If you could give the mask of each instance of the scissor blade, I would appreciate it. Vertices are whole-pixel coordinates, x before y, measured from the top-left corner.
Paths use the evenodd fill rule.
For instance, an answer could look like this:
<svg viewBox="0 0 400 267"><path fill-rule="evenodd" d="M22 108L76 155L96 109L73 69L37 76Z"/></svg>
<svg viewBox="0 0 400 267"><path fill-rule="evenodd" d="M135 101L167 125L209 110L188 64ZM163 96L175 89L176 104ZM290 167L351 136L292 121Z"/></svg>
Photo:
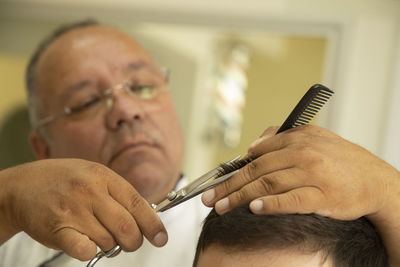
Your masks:
<svg viewBox="0 0 400 267"><path fill-rule="evenodd" d="M232 176L236 171L227 174L216 178L212 180L221 170L220 166L217 167L209 171L174 193L176 194L176 198L170 200L168 197L156 205L152 204L153 209L157 212L161 212L173 207L192 198L208 189L221 183ZM228 164L240 158L240 155L236 157L224 163L224 164Z"/></svg>
<svg viewBox="0 0 400 267"><path fill-rule="evenodd" d="M220 166L217 166L217 167L209 171L198 178L194 180L190 183L184 187L185 191L189 193L194 191L200 186L204 183L217 175L221 170ZM224 163L224 164L228 164L240 158L240 155L232 159Z"/></svg>
<svg viewBox="0 0 400 267"><path fill-rule="evenodd" d="M223 176L219 177L214 180L203 185L194 190L183 197L170 202L168 205L164 205L164 207L160 207L160 208L156 207L155 211L164 211L175 206L184 202L202 193L208 189L209 189L225 181L235 174L239 170L236 170Z"/></svg>
<svg viewBox="0 0 400 267"><path fill-rule="evenodd" d="M162 212L176 205L176 203L180 203L179 201L183 199L185 195L183 189L180 189L177 193L176 199L170 200L167 198L158 204L151 204L152 208L157 212Z"/></svg>
<svg viewBox="0 0 400 267"><path fill-rule="evenodd" d="M214 179L214 180L207 183L198 187L195 191L191 192L188 199L189 199L207 190L212 188L225 181L231 177L239 171L240 170L236 170L234 171L233 171L220 177Z"/></svg>

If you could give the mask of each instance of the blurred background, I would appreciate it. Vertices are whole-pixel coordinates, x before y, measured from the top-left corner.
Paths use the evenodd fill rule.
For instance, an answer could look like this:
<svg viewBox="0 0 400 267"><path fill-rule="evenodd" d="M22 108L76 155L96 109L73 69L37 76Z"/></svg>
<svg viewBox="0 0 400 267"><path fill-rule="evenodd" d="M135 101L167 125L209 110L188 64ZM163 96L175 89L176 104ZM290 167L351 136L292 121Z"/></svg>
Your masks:
<svg viewBox="0 0 400 267"><path fill-rule="evenodd" d="M170 87L186 139L185 163L184 170L188 177L195 177L210 168L239 154L244 155L248 147L268 126L281 124L307 89L314 83L321 83L336 91L335 95L314 122L364 147L400 168L400 0L394 0L282 0L278 1L240 0L199 1L175 0L116 0L112 1L44 0L0 0L0 169L34 159L27 141L29 129L24 87L24 73L27 62L40 40L61 24L93 17L103 23L114 25L133 35L153 56L157 62L171 70L171 80Z"/></svg>

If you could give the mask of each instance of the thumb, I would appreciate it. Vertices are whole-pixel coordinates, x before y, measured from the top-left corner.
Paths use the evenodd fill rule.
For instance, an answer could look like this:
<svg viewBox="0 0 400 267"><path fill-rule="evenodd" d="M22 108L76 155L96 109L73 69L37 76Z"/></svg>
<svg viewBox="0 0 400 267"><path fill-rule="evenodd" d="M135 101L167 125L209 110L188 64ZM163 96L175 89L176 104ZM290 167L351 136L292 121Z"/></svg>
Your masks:
<svg viewBox="0 0 400 267"><path fill-rule="evenodd" d="M58 247L71 257L78 259L82 261L86 261L91 259L95 256L97 251L97 247L95 243L87 236L71 228L63 228L56 232L56 238Z"/></svg>

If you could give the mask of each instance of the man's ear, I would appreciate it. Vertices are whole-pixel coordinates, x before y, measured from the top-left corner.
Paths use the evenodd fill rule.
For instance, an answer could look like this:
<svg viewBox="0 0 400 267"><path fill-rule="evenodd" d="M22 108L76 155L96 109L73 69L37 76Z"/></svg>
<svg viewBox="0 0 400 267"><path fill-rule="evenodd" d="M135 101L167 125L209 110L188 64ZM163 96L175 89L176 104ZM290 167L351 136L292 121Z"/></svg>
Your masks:
<svg viewBox="0 0 400 267"><path fill-rule="evenodd" d="M49 158L50 155L49 150L49 146L43 135L38 132L40 131L35 130L30 133L29 137L29 141L34 154L35 155L37 159L45 159Z"/></svg>

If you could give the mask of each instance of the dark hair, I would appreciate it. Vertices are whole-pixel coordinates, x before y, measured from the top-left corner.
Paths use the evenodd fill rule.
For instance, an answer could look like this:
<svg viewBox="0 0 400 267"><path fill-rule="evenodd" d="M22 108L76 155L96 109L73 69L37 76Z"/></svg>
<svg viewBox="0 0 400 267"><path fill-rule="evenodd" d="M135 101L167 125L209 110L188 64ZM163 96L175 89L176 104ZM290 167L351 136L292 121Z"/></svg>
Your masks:
<svg viewBox="0 0 400 267"><path fill-rule="evenodd" d="M247 205L235 209L221 216L212 210L205 220L199 239L193 266L197 265L199 254L211 245L217 245L230 252L251 251L262 249L276 249L297 248L307 252L322 252L325 260L329 257L335 266L346 267L374 267L389 266L386 251L381 239L374 226L364 217L351 221L343 221L311 214L253 215Z"/></svg>
<svg viewBox="0 0 400 267"><path fill-rule="evenodd" d="M39 116L44 115L39 113L43 112L41 111L40 103L38 108L37 105L37 101L35 93L36 88L35 87L36 82L35 71L37 63L39 59L48 46L61 36L73 30L81 28L90 26L99 25L97 21L93 19L88 19L81 21L62 25L54 31L46 38L40 43L31 57L27 66L26 71L25 78L27 94L29 110L30 120L32 126L35 127Z"/></svg>

